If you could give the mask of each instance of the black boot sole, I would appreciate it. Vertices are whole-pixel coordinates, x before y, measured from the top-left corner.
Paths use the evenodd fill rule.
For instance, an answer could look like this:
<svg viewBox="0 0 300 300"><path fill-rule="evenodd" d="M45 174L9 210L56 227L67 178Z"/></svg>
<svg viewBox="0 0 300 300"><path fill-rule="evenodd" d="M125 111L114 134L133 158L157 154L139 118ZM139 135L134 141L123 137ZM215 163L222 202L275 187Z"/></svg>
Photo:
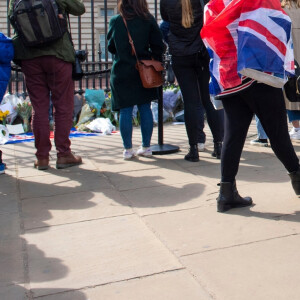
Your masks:
<svg viewBox="0 0 300 300"><path fill-rule="evenodd" d="M75 166L82 164L82 162L80 162L78 163L63 164L56 164L56 168L59 169L63 169Z"/></svg>
<svg viewBox="0 0 300 300"><path fill-rule="evenodd" d="M198 158L194 158L186 157L184 159L191 162L196 162L200 161L199 156Z"/></svg>
<svg viewBox="0 0 300 300"><path fill-rule="evenodd" d="M224 203L218 203L217 206L217 212L225 212L233 208L232 207L232 206L228 204Z"/></svg>

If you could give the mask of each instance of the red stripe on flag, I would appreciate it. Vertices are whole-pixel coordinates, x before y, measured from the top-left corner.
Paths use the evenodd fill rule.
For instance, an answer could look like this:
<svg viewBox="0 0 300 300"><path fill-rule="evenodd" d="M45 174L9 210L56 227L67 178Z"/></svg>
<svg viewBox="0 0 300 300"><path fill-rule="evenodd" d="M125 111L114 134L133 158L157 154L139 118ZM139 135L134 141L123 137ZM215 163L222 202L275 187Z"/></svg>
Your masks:
<svg viewBox="0 0 300 300"><path fill-rule="evenodd" d="M271 43L284 55L286 54L286 47L282 41L280 40L275 36L264 26L257 22L253 20L247 19L248 20L240 21L239 23L239 27L251 28L252 29L265 37Z"/></svg>

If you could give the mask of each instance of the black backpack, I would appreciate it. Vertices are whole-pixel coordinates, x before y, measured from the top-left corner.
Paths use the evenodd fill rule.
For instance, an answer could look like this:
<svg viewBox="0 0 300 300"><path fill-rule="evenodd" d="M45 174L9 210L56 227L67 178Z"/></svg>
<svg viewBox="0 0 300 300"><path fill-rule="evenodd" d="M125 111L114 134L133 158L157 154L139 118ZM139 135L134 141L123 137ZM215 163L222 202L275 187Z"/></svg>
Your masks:
<svg viewBox="0 0 300 300"><path fill-rule="evenodd" d="M10 20L25 46L30 47L38 47L47 45L61 38L68 29L67 18L64 14L63 18L60 18L61 14L60 9L55 0L16 0L14 5L13 12Z"/></svg>

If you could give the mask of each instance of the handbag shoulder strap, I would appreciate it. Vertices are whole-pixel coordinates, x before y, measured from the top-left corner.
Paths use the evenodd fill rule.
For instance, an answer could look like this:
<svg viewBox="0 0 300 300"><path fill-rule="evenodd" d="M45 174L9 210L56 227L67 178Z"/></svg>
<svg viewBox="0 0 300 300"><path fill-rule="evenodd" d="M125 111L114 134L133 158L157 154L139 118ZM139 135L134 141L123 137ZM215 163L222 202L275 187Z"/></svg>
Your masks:
<svg viewBox="0 0 300 300"><path fill-rule="evenodd" d="M132 54L134 54L136 58L137 62L139 62L135 48L133 41L128 28L126 20L122 15L122 18L124 22L125 26L127 30L129 41L130 44L132 49Z"/></svg>
<svg viewBox="0 0 300 300"><path fill-rule="evenodd" d="M74 49L74 45L72 36L71 27L69 14L66 14L68 26L69 27L68 34L70 41Z"/></svg>

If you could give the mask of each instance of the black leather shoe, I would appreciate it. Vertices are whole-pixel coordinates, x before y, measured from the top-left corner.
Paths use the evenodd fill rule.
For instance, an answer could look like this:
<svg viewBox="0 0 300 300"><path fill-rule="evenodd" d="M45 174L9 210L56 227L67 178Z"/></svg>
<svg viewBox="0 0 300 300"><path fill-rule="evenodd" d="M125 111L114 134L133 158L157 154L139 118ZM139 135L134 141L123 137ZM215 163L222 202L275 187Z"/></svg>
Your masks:
<svg viewBox="0 0 300 300"><path fill-rule="evenodd" d="M215 142L214 145L214 151L212 153L212 157L216 157L218 159L222 158L221 157L222 146L222 142Z"/></svg>
<svg viewBox="0 0 300 300"><path fill-rule="evenodd" d="M300 169L297 170L297 171L287 174L289 175L291 180L292 186L296 194L296 195L300 195Z"/></svg>
<svg viewBox="0 0 300 300"><path fill-rule="evenodd" d="M226 182L221 182L220 185L220 191L219 195L217 199L217 211L219 212L223 212L227 211L232 208L240 207L244 207L252 205L253 202L251 197L241 197L238 192L236 187L236 183Z"/></svg>
<svg viewBox="0 0 300 300"><path fill-rule="evenodd" d="M187 155L185 155L184 159L191 162L197 162L199 161L199 157L198 148L197 144L195 145L190 145L190 149Z"/></svg>

